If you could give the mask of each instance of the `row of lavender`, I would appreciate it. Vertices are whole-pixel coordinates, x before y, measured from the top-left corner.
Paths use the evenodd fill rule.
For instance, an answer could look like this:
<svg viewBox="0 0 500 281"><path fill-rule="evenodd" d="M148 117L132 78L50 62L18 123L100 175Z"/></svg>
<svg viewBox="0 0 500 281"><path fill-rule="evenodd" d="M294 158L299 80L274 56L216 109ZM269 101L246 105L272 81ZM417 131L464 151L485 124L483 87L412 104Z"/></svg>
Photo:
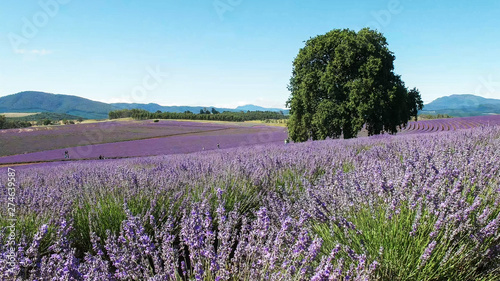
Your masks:
<svg viewBox="0 0 500 281"><path fill-rule="evenodd" d="M500 273L500 155L500 127L490 127L425 135L393 136L242 148L158 157L31 168L18 171L17 216L18 241L14 268L8 261L6 208L2 208L2 226L0 272L2 281L16 277L21 280L335 280L497 280ZM4 172L0 177L2 192L0 205L7 206L6 177Z"/></svg>
<svg viewBox="0 0 500 281"><path fill-rule="evenodd" d="M468 129L478 127L491 126L500 125L500 115L490 115L486 116L479 116L459 118L440 119L426 120L421 120L417 122L413 121L408 123L406 127L401 131L404 133L414 133L431 132L448 131L452 131L462 129Z"/></svg>
<svg viewBox="0 0 500 281"><path fill-rule="evenodd" d="M169 136L171 136L220 130L235 127L230 125L191 122L164 120L154 123L152 119L144 121L113 121L84 124L57 126L34 127L19 129L0 130L0 143L3 147L0 151L0 156L14 155L80 146L95 144L120 142L124 141Z"/></svg>
<svg viewBox="0 0 500 281"><path fill-rule="evenodd" d="M205 124L202 126L190 127L188 123L186 129L202 128L204 131L185 133L179 133L164 137L160 137L129 141L125 141L87 145L42 151L38 152L0 157L0 164L13 163L39 162L65 160L98 159L101 155L106 158L123 158L143 156L152 156L156 155L189 153L222 148L228 148L259 144L282 143L287 136L286 131L280 127L257 126L251 127L229 126L211 127L215 124ZM64 159L64 151L68 151L70 159ZM172 126L171 131L175 132L176 128Z"/></svg>

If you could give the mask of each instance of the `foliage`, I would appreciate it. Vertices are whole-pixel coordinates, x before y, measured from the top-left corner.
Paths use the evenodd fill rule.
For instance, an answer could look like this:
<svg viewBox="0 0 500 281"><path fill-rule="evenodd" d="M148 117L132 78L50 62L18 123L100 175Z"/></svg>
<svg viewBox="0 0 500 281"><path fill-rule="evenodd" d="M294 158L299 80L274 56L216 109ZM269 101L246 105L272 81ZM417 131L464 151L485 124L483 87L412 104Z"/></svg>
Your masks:
<svg viewBox="0 0 500 281"><path fill-rule="evenodd" d="M418 116L422 119L429 119L427 120L436 119L440 119L453 118L453 117L447 114L419 114Z"/></svg>
<svg viewBox="0 0 500 281"><path fill-rule="evenodd" d="M342 30L333 30L327 33L308 40L295 59L293 65L293 71L289 87L291 94L286 106L291 108L288 125L290 137L295 141L315 140L329 138L353 138L365 126L370 136L384 132L396 133L398 126L405 125L423 106L419 92L416 88L408 90L400 77L393 72L394 67L393 63L395 58L388 48L386 39L381 33L365 28L357 33L348 29Z"/></svg>
<svg viewBox="0 0 500 281"><path fill-rule="evenodd" d="M109 118L113 119L131 117L138 120L155 119L175 119L198 120L225 121L229 121L238 122L254 120L274 120L285 119L288 117L281 112L267 111L261 111L233 112L225 111L220 113L212 107L212 110L205 109L201 109L199 114L194 114L188 111L183 113L169 112L152 113L148 111L139 109L126 109L113 111L109 112Z"/></svg>
<svg viewBox="0 0 500 281"><path fill-rule="evenodd" d="M31 126L31 123L29 122L13 120L8 120L11 118L7 118L3 115L0 115L0 129L22 128Z"/></svg>
<svg viewBox="0 0 500 281"><path fill-rule="evenodd" d="M211 113L208 109L204 108L202 110L201 108L199 114L211 114Z"/></svg>

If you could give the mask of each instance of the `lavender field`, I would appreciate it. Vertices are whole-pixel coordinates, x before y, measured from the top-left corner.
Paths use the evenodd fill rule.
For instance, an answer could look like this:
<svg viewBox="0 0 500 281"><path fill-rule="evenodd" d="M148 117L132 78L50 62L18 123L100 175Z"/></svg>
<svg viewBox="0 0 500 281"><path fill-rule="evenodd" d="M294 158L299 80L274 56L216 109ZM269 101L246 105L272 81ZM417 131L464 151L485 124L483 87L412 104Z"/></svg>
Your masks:
<svg viewBox="0 0 500 281"><path fill-rule="evenodd" d="M11 138L17 134L15 130L5 130L4 137L7 141L6 149L14 145L21 147L30 147L32 143L37 143L37 148L43 151L0 157L0 164L57 161L64 160L64 151L68 150L71 160L78 160L97 159L101 155L107 158L122 158L171 154L182 154L217 149L217 143L221 149L259 144L281 143L288 137L284 128L259 125L235 125L230 123L222 124L171 121L163 121L156 123L147 121L138 123L121 122L116 128L113 121L106 126L110 129L98 131L100 127L96 127L92 130L87 130L87 127L67 126L56 129L53 141L49 130L36 131L17 140ZM84 135L97 144L92 144L77 146L75 140ZM69 134L68 140L64 146L64 134ZM143 139L126 141L134 136L143 138ZM80 143L89 143L88 139L84 138ZM50 149L56 146L60 149ZM62 139L58 144L58 138ZM41 140L42 135L45 140Z"/></svg>
<svg viewBox="0 0 500 281"><path fill-rule="evenodd" d="M107 158L123 158L195 152L216 149L218 142L222 148L230 148L242 146L261 144L278 144L288 137L285 128L251 124L219 123L205 123L163 120L157 123L148 121L116 121L88 124L51 127L41 127L25 129L13 129L0 131L0 139L2 146L0 153L0 165L54 161L64 160L64 151L68 150L72 160L81 160L96 159L101 155ZM500 125L500 115L473 117L412 121L398 134L412 134L431 133Z"/></svg>
<svg viewBox="0 0 500 281"><path fill-rule="evenodd" d="M56 126L35 127L19 129L0 130L0 142L2 145L0 152L0 157L3 156L21 154L66 148L71 147L136 140L161 137L185 135L194 133L213 132L235 127L230 125L172 121L163 120L156 123L151 120L145 121L112 121L96 123Z"/></svg>
<svg viewBox="0 0 500 281"><path fill-rule="evenodd" d="M116 160L75 162L64 165L43 164L16 171L16 250L12 257L7 241L9 233L6 208L1 209L1 239L0 272L2 280L368 280L500 280L500 126L481 126L477 128L427 134L407 134L347 140L335 140L290 144L274 143L192 153ZM0 177L3 192L0 204L7 206L7 169L3 168ZM18 261L11 267L11 259Z"/></svg>
<svg viewBox="0 0 500 281"><path fill-rule="evenodd" d="M479 127L500 125L500 115L491 115L487 116L480 116L457 118L440 119L428 120L421 120L417 122L413 121L409 122L406 127L401 130L401 133L407 134L410 133L423 133L428 132L451 131Z"/></svg>

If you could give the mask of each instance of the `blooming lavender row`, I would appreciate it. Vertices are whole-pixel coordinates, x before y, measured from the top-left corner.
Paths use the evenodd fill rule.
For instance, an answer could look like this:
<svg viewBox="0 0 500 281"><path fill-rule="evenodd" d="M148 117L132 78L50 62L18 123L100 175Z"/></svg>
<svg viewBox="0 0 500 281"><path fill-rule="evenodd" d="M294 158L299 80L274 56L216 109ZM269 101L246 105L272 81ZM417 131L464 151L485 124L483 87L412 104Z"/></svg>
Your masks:
<svg viewBox="0 0 500 281"><path fill-rule="evenodd" d="M91 158L96 159L102 156L106 158L121 158L170 154L181 154L221 148L229 148L259 144L281 143L286 139L287 135L284 129L279 127L259 126L251 127L237 127L233 126L219 129L171 136L167 137L153 138L141 140L117 142L74 147L37 152L10 156L0 157L0 164L11 163L41 162L46 161L64 160L65 151L68 151L70 160L87 159ZM210 126L206 128L214 128Z"/></svg>
<svg viewBox="0 0 500 281"><path fill-rule="evenodd" d="M148 121L115 121L73 125L38 127L34 127L19 129L0 130L0 143L2 147L0 151L0 156L12 155L63 148L93 144L106 143L175 135L218 130L235 126L209 123L186 122L165 120L158 122Z"/></svg>
<svg viewBox="0 0 500 281"><path fill-rule="evenodd" d="M200 152L184 155L172 155L108 161L93 161L56 166L26 168L18 172L18 226L23 238L18 241L15 269L8 271L6 244L1 246L0 271L2 280L13 278L24 280L349 280L497 280L500 273L500 127L491 126L459 131L420 135L381 136L351 140L334 140L285 145L275 144ZM0 175L0 183L6 185L5 173ZM7 196L1 196L0 204L6 204ZM2 244L6 241L3 227Z"/></svg>
<svg viewBox="0 0 500 281"><path fill-rule="evenodd" d="M452 131L462 129L467 129L476 127L500 125L500 115L489 115L485 116L480 116L457 118L438 119L428 120L421 120L417 122L413 121L409 122L406 127L401 130L404 134L410 133L437 132L440 131Z"/></svg>

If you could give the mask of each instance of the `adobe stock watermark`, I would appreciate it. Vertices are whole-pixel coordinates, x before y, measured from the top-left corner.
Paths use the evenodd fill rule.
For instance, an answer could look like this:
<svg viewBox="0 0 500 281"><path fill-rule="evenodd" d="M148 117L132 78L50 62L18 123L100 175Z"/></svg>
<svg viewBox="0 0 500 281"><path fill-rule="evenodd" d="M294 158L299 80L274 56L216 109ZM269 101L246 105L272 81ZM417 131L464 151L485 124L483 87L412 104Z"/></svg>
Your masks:
<svg viewBox="0 0 500 281"><path fill-rule="evenodd" d="M214 0L213 5L216 12L220 20L223 21L224 19L224 15L225 13L234 11L235 8L243 3L243 0Z"/></svg>
<svg viewBox="0 0 500 281"><path fill-rule="evenodd" d="M17 177L17 173L15 169L9 167L7 170L8 181L7 184L7 216L6 220L8 223L6 227L8 231L7 240L5 246L7 250L6 254L7 274L14 274L15 269L17 265L16 240L16 205Z"/></svg>
<svg viewBox="0 0 500 281"><path fill-rule="evenodd" d="M378 11L372 11L371 14L374 20L367 23L367 27L368 26L379 31L383 30L386 27L390 24L394 16L401 14L403 12L404 8L400 0L390 0L387 4L386 8Z"/></svg>
<svg viewBox="0 0 500 281"><path fill-rule="evenodd" d="M120 97L123 99L133 103L140 103L145 102L149 93L159 88L165 81L169 77L169 73L161 70L159 64L153 68L150 66L146 67L145 71L146 73L143 77L140 84L132 88L129 95ZM110 134L114 131L116 123L106 122L96 131L85 131L85 139L79 142L78 147L69 148L70 158L83 158L91 156L94 148L91 144L102 143L105 135Z"/></svg>
<svg viewBox="0 0 500 281"><path fill-rule="evenodd" d="M41 29L48 25L48 24L52 18L56 17L59 12L62 5L66 5L73 0L41 0L37 3L41 9L34 13L30 18L24 17L21 18L22 22L22 25L20 33L16 33L12 32L8 33L8 38L12 48L13 52L18 54L23 53L23 46L27 45L31 39L37 36L37 35Z"/></svg>
<svg viewBox="0 0 500 281"><path fill-rule="evenodd" d="M496 98L500 98L500 79L495 79L491 74L486 77L482 76L478 77L479 83L475 90L475 94L487 97Z"/></svg>

